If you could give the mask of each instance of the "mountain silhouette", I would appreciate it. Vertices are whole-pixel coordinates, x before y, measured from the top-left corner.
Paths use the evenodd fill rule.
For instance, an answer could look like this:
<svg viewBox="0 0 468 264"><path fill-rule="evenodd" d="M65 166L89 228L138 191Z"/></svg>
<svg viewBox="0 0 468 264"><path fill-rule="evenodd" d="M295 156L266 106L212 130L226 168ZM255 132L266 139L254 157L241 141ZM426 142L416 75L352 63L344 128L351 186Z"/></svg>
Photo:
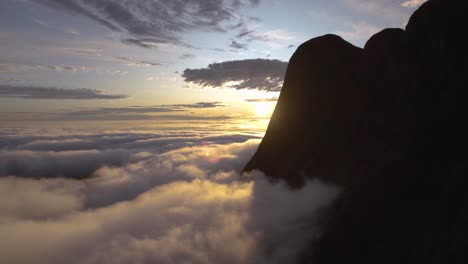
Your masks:
<svg viewBox="0 0 468 264"><path fill-rule="evenodd" d="M310 242L310 247L300 257L300 262L324 264L349 262L360 263L468 263L468 112L467 51L463 35L466 31L465 12L457 0L428 0L412 15L405 29L386 29L372 36L363 49L353 46L336 35L327 35L309 40L299 47L290 60L281 94L264 138L243 171L261 170L272 180L285 180L292 188L300 188L309 178L343 186L343 193L324 217L321 236Z"/></svg>

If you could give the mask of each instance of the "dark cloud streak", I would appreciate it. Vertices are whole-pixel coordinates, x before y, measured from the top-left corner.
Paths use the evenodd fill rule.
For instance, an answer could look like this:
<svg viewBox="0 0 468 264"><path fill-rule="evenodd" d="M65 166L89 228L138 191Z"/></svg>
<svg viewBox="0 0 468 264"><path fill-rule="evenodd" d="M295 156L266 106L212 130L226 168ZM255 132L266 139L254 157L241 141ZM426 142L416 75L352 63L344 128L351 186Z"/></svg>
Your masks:
<svg viewBox="0 0 468 264"><path fill-rule="evenodd" d="M195 58L195 55L190 53L185 53L183 54L178 58L183 59L191 59Z"/></svg>
<svg viewBox="0 0 468 264"><path fill-rule="evenodd" d="M126 95L119 95L107 94L101 90L96 90L84 88L72 89L67 89L52 87L26 86L0 85L0 98L11 98L34 99L75 100L107 99L123 99L129 97Z"/></svg>
<svg viewBox="0 0 468 264"><path fill-rule="evenodd" d="M244 50L248 48L248 45L246 44L241 43L237 42L234 39L229 46L232 48L237 49L244 49Z"/></svg>
<svg viewBox="0 0 468 264"><path fill-rule="evenodd" d="M66 72L76 72L79 70L77 67L66 65L57 65L35 64L0 64L0 72L16 73L32 71L45 71Z"/></svg>

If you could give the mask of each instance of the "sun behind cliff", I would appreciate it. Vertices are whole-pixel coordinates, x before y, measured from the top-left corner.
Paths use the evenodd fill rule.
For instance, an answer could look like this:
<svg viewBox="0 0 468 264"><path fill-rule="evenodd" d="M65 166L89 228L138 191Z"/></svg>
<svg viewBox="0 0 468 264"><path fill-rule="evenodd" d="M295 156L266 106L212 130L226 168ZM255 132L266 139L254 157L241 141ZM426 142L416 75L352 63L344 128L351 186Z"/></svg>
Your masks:
<svg viewBox="0 0 468 264"><path fill-rule="evenodd" d="M271 116L272 113L274 108L274 104L271 102L256 102L254 105L257 116L262 117L266 117Z"/></svg>

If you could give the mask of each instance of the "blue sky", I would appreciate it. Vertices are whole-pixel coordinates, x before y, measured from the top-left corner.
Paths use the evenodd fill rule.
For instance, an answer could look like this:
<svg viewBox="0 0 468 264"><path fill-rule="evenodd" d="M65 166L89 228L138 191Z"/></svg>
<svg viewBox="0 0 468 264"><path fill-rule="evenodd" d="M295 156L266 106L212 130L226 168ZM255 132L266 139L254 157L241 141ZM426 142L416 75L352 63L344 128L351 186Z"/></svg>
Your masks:
<svg viewBox="0 0 468 264"><path fill-rule="evenodd" d="M273 78L270 71L280 74L297 45L311 38L328 33L336 33L357 46L362 46L371 35L386 27L403 27L411 14L424 0L333 0L329 1L229 0L158 1L154 0L130 1L106 0L3 0L0 4L0 105L1 119L21 119L24 114L75 112L83 108L117 108L151 106L155 107L202 102L218 102L223 107L190 108L191 114L245 116L255 114L251 102L245 100L277 97L279 89L266 88L270 84L281 85L281 78ZM247 78L253 74L257 75L247 83ZM226 64L232 61L246 61L242 63Z"/></svg>

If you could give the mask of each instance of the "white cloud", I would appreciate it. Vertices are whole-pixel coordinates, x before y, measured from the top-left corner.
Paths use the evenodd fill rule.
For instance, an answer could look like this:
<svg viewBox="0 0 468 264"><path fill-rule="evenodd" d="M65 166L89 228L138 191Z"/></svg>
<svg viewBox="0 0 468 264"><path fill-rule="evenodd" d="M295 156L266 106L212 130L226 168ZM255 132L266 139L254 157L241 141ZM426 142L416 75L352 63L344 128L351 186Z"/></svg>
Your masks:
<svg viewBox="0 0 468 264"><path fill-rule="evenodd" d="M207 144L243 142L257 137L236 134L213 136L198 136L192 133L169 135L132 133L109 133L89 135L67 135L51 136L0 136L0 147L4 147L0 152L0 177L4 176L13 175L30 178L47 177L86 178L103 166L112 166L119 167L149 159L158 153L165 152L197 144ZM155 170L159 170L157 160L150 164ZM140 153L150 153L151 155L144 155Z"/></svg>
<svg viewBox="0 0 468 264"><path fill-rule="evenodd" d="M427 1L428 0L410 0L405 2L400 6L411 8L417 7L423 4L423 3Z"/></svg>
<svg viewBox="0 0 468 264"><path fill-rule="evenodd" d="M60 51L77 55L89 57L98 60L116 62L125 64L127 66L140 67L144 67L159 66L163 64L153 61L144 60L136 59L131 57L117 56L112 56L104 54L103 50L93 49L68 48L67 48L63 49L60 49Z"/></svg>
<svg viewBox="0 0 468 264"><path fill-rule="evenodd" d="M313 227L310 215L333 199L337 193L335 189L316 182L308 185L300 191L292 192L283 185L271 185L265 181L220 183L204 180L194 180L190 182L174 182L156 187L142 194L135 199L92 210L80 210L52 219L10 218L0 224L0 246L5 253L0 256L1 261L7 263L34 263L39 259L47 263L184 263L280 263L291 262L297 253L314 234L303 232ZM42 197L46 203L58 203L54 196ZM36 193L34 186L23 186L28 188L16 191ZM26 209L30 206L25 201L20 208ZM61 204L64 209L67 204Z"/></svg>
<svg viewBox="0 0 468 264"><path fill-rule="evenodd" d="M45 26L49 24L45 21L41 19L34 19L33 22L39 25L42 25Z"/></svg>
<svg viewBox="0 0 468 264"><path fill-rule="evenodd" d="M79 67L67 65L56 65L34 64L0 64L0 72L19 73L33 71L45 71L66 72L76 72L82 69Z"/></svg>
<svg viewBox="0 0 468 264"><path fill-rule="evenodd" d="M58 65L32 64L11 63L9 64L0 64L0 73L17 73L36 72L40 72L44 71L62 73L75 73L79 72L84 73L94 73L100 75L126 75L130 72L116 69L108 69L92 67L84 66ZM127 62L126 66L151 66L150 62L146 62L142 61L134 60L130 58L119 58L115 57L114 60ZM159 65L158 63L153 65Z"/></svg>
<svg viewBox="0 0 468 264"><path fill-rule="evenodd" d="M283 29L278 29L269 31L263 33L263 37L264 36L270 40L275 41L290 41L296 39L296 34L291 32L289 32Z"/></svg>

